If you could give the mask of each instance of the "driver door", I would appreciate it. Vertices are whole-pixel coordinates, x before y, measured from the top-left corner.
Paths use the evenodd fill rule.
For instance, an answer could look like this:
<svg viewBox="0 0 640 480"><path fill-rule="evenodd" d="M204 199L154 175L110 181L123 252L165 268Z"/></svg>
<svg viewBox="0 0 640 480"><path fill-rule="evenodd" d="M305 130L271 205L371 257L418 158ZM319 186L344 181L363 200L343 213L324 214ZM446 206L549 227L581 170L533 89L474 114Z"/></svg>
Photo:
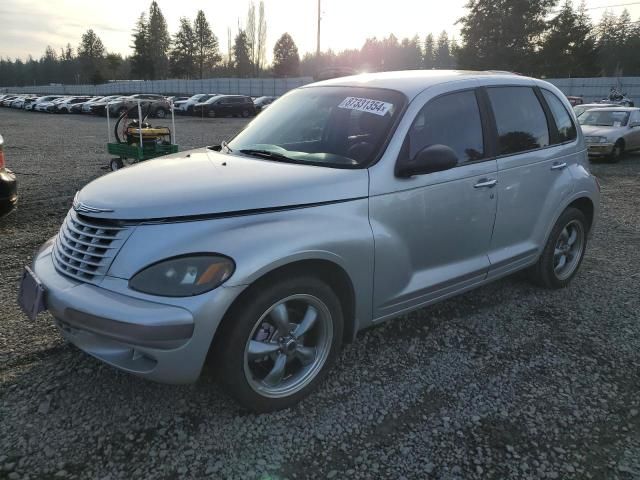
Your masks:
<svg viewBox="0 0 640 480"><path fill-rule="evenodd" d="M370 196L370 218L375 241L374 318L380 320L429 303L477 285L485 279L490 265L488 254L497 208L496 188L497 166L487 149L487 132L484 132L479 100L474 89L444 94L427 102L414 120L405 140L401 157L413 158L423 148L437 144L445 145L453 149L458 157L458 165L449 170L414 176L408 179L395 177L388 185L372 185L373 191L388 190L382 194Z"/></svg>

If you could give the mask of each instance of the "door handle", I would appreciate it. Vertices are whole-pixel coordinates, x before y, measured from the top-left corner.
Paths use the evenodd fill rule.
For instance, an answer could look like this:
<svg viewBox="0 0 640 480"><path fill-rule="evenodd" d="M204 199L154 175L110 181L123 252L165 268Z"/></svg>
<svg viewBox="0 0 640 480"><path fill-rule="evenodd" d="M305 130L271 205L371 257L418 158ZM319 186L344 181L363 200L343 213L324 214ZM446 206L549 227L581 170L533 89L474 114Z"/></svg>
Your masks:
<svg viewBox="0 0 640 480"><path fill-rule="evenodd" d="M481 179L479 182L474 185L474 188L490 188L494 187L497 183L497 179Z"/></svg>
<svg viewBox="0 0 640 480"><path fill-rule="evenodd" d="M551 168L551 170L561 170L567 167L567 163L565 162L561 163L554 163Z"/></svg>

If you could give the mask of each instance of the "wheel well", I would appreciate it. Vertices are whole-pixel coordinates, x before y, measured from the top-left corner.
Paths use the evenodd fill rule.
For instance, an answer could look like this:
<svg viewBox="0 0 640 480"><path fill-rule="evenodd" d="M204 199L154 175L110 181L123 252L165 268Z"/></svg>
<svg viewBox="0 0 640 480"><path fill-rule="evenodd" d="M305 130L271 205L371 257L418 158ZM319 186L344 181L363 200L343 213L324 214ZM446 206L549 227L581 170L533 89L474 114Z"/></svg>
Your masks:
<svg viewBox="0 0 640 480"><path fill-rule="evenodd" d="M624 150L625 146L625 142L623 138L619 138L616 142L616 144L620 144L621 145L623 150Z"/></svg>
<svg viewBox="0 0 640 480"><path fill-rule="evenodd" d="M297 275L310 275L320 278L329 285L338 297L341 303L344 319L344 326L343 339L344 343L351 343L355 335L355 292L350 278L343 268L329 260L301 260L279 267L266 273L255 281L238 296L228 310L221 324L226 324L227 317L238 305L242 305L251 294L254 288L260 288L260 285L273 283Z"/></svg>
<svg viewBox="0 0 640 480"><path fill-rule="evenodd" d="M591 200L586 197L582 197L572 202L568 207L573 207L578 209L584 214L587 219L588 223L587 227L587 231L589 231L593 222L594 210L594 206Z"/></svg>

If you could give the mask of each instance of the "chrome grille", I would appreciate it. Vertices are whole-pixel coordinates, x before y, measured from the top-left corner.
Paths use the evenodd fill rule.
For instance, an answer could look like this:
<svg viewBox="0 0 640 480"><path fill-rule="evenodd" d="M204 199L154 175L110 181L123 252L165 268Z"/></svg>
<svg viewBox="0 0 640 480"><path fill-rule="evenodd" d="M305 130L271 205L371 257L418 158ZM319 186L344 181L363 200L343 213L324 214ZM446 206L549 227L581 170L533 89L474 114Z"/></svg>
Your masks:
<svg viewBox="0 0 640 480"><path fill-rule="evenodd" d="M54 265L60 273L81 281L94 283L101 279L107 272L115 256L130 234L132 229L112 221L87 217L79 214L72 209L68 213L56 239L53 251Z"/></svg>

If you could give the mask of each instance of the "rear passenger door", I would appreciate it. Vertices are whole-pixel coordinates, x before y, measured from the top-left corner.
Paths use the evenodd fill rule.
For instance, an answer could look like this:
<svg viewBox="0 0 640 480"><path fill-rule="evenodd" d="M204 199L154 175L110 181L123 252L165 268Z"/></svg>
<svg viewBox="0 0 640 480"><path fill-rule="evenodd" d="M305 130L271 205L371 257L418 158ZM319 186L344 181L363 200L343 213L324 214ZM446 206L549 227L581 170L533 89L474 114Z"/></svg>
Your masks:
<svg viewBox="0 0 640 480"><path fill-rule="evenodd" d="M484 89L490 114L494 117L498 175L497 195L498 203L496 219L489 255L491 263L490 278L504 275L535 262L542 250L547 234L564 199L570 195L573 187L570 166L577 162L576 128L564 104L550 91L521 85L488 87Z"/></svg>

